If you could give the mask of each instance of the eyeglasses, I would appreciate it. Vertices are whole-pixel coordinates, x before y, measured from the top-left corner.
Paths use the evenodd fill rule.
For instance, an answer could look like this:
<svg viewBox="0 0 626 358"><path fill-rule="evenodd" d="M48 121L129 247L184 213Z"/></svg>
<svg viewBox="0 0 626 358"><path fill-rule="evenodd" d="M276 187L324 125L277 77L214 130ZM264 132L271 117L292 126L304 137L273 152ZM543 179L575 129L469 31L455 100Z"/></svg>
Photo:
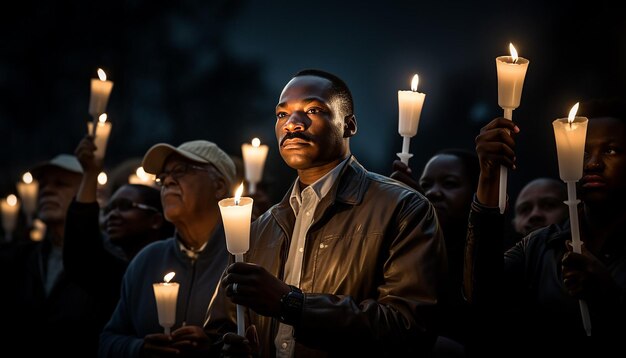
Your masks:
<svg viewBox="0 0 626 358"><path fill-rule="evenodd" d="M206 171L208 170L208 168L185 163L187 164L182 164L175 167L169 171L163 171L157 175L156 180L156 184L160 186L164 186L164 182L167 176L171 176L175 180L177 181L184 176L191 170Z"/></svg>
<svg viewBox="0 0 626 358"><path fill-rule="evenodd" d="M135 208L148 211L159 212L157 208L147 205L139 203L134 202L128 199L124 199L120 198L113 201L103 208L103 214L107 215L111 212L116 209L121 212L125 212Z"/></svg>

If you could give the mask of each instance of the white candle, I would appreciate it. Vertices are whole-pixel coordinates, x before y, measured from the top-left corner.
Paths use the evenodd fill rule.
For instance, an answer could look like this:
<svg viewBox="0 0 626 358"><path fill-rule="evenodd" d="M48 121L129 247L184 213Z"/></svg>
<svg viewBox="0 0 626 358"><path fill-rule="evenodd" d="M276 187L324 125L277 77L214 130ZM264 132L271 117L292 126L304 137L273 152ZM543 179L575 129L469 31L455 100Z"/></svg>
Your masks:
<svg viewBox="0 0 626 358"><path fill-rule="evenodd" d="M147 186L156 187L156 175L146 173L143 167L138 167L135 173L130 175L128 179L129 184L138 184Z"/></svg>
<svg viewBox="0 0 626 358"><path fill-rule="evenodd" d="M525 77L529 63L529 60L518 56L514 46L510 43L511 56L500 56L496 58L498 85L498 103L501 108L506 109L514 109L519 107Z"/></svg>
<svg viewBox="0 0 626 358"><path fill-rule="evenodd" d="M95 135L94 143L96 147L95 156L98 160L103 160L106 150L108 139L111 131L112 125L110 121L107 121L107 115L108 114L104 113L99 116L97 128ZM93 123L88 121L88 132L93 134Z"/></svg>
<svg viewBox="0 0 626 358"><path fill-rule="evenodd" d="M425 94L423 93L417 92L417 89L419 78L417 74L415 74L411 82L411 91L403 90L398 91L399 118L398 131L403 138L403 143L402 152L397 154L400 159L407 165L408 161L413 155L409 153L410 138L416 135L423 105L425 98Z"/></svg>
<svg viewBox="0 0 626 358"><path fill-rule="evenodd" d="M91 79L91 90L89 106L89 114L94 118L96 118L106 111L108 100L113 86L113 82L106 79L106 74L103 70L99 68L97 72L98 72L98 79Z"/></svg>
<svg viewBox="0 0 626 358"><path fill-rule="evenodd" d="M2 215L2 226L5 233L5 237L6 241L12 241L12 235L16 227L18 217L18 213L20 208L20 204L17 198L14 194L9 194L6 199L4 199L0 202L0 206Z"/></svg>
<svg viewBox="0 0 626 358"><path fill-rule="evenodd" d="M42 241L45 236L46 232L46 224L38 218L33 220L33 226L30 232L30 239L35 242Z"/></svg>
<svg viewBox="0 0 626 358"><path fill-rule="evenodd" d="M241 197L243 190L243 182L237 190L234 198L223 199L218 202L224 227L228 251L235 256L235 262L243 262L243 254L249 250L250 227L253 199L248 197ZM245 324L243 307L237 304L237 329L238 335L245 336Z"/></svg>
<svg viewBox="0 0 626 358"><path fill-rule="evenodd" d="M37 203L38 187L38 181L34 180L30 172L26 172L22 177L22 181L18 182L17 187L19 195L21 199L24 212L27 216L28 224L30 226L32 222L33 217L36 210Z"/></svg>
<svg viewBox="0 0 626 358"><path fill-rule="evenodd" d="M259 138L254 138L250 144L246 143L242 144L242 152L244 164L245 177L249 184L249 193L254 194L256 190L256 184L262 180L264 165L269 149L267 145L261 145Z"/></svg>
<svg viewBox="0 0 626 358"><path fill-rule="evenodd" d="M164 282L160 283L154 283L153 286L154 293L156 300L159 324L164 328L165 334L170 334L170 328L174 325L176 318L177 297L179 289L179 284L174 282L169 281L174 277L175 273L171 272L164 276Z"/></svg>
<svg viewBox="0 0 626 358"><path fill-rule="evenodd" d="M247 252L249 248L249 243L251 216L253 199L248 197L241 197L243 190L243 182L237 190L234 198L228 198L218 201L224 227L228 251L234 255L243 254Z"/></svg>
<svg viewBox="0 0 626 358"><path fill-rule="evenodd" d="M564 182L577 181L582 177L583 170L584 148L585 144L588 120L586 117L575 117L579 105L577 102L570 111L568 118L560 118L552 121L557 148L558 161L560 177Z"/></svg>
<svg viewBox="0 0 626 358"><path fill-rule="evenodd" d="M504 117L512 121L512 112L515 108L519 107L525 75L528 67L529 62L526 58L519 57L515 48L511 42L509 48L512 56L500 56L496 58L498 85L498 104L504 111ZM499 180L499 207L502 214L504 213L506 206L506 193L508 172L506 167L501 166Z"/></svg>

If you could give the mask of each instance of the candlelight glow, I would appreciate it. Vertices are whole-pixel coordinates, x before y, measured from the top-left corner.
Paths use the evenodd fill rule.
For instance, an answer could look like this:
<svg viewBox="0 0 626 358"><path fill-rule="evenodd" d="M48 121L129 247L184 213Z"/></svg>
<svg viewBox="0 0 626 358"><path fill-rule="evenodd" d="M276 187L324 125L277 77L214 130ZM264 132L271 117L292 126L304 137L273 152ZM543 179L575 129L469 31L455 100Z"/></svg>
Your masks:
<svg viewBox="0 0 626 358"><path fill-rule="evenodd" d="M107 115L106 113L102 113L99 117L99 119L98 119L100 123L105 123L107 119Z"/></svg>
<svg viewBox="0 0 626 358"><path fill-rule="evenodd" d="M151 178L150 179L150 174L146 173L143 167L138 167L136 170L136 175L141 179L145 181L149 181Z"/></svg>
<svg viewBox="0 0 626 358"><path fill-rule="evenodd" d="M509 47L511 55L513 62L513 63L517 63L518 59L518 54L515 48L511 42L509 46Z"/></svg>
<svg viewBox="0 0 626 358"><path fill-rule="evenodd" d="M102 81L106 81L107 77L106 78L106 73L100 68L99 67L97 71L99 79Z"/></svg>
<svg viewBox="0 0 626 358"><path fill-rule="evenodd" d="M242 182L236 191L234 198L235 204L235 205L239 205L240 200L243 192L243 182Z"/></svg>
<svg viewBox="0 0 626 358"><path fill-rule="evenodd" d="M33 178L30 172L25 172L27 173L23 174L22 179L24 182L24 183L28 184L32 183L33 179Z"/></svg>
<svg viewBox="0 0 626 358"><path fill-rule="evenodd" d="M260 146L260 142L259 138L254 138L251 143L253 147L258 148Z"/></svg>
<svg viewBox="0 0 626 358"><path fill-rule="evenodd" d="M175 272L171 272L167 274L164 277L164 281L167 283L169 283L171 279L175 276Z"/></svg>
<svg viewBox="0 0 626 358"><path fill-rule="evenodd" d="M9 194L11 195L7 196L7 204L10 206L15 206L17 203L17 197L13 194Z"/></svg>
<svg viewBox="0 0 626 358"><path fill-rule="evenodd" d="M417 74L415 74L412 79L411 84L411 90L416 93L418 85L419 81L419 78Z"/></svg>
<svg viewBox="0 0 626 358"><path fill-rule="evenodd" d="M571 109L568 116L568 122L571 124L574 120L576 116L577 111L579 107L579 102L577 102Z"/></svg>
<svg viewBox="0 0 626 358"><path fill-rule="evenodd" d="M108 178L105 172L100 172L97 178L98 184L103 185L107 184Z"/></svg>

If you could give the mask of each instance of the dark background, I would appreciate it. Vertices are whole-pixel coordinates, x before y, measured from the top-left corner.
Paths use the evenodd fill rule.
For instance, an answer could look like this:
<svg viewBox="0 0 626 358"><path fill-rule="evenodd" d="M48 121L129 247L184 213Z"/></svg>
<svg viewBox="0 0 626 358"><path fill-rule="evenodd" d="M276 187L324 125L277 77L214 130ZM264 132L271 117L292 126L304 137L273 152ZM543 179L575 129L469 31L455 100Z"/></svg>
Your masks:
<svg viewBox="0 0 626 358"><path fill-rule="evenodd" d="M482 126L502 112L497 103L496 56L508 54L508 44L512 41L521 56L530 60L520 107L512 115L522 130L517 139L518 171L509 175L509 194L514 197L525 182L537 176L558 176L552 120L566 116L573 103L591 98L623 95L626 81L626 17L607 1L586 2L582 7L569 2L519 1L388 1L369 4L355 1L177 1L173 0L97 1L72 0L60 2L23 0L11 5L15 10L0 12L1 53L0 60L0 197L12 193L21 174L37 162L63 152L72 153L87 129L90 78L96 78L96 68L102 67L114 84L107 111L113 125L105 165L109 170L130 156L142 156L151 145L162 141L177 145L186 140L207 139L215 142L231 154L241 155L241 144L257 137L271 146L265 168L265 182L273 199L278 201L296 175L280 158L274 135L274 107L283 86L297 70L312 67L328 70L342 77L353 90L359 130L351 142L353 154L370 170L388 175L402 141L397 132L397 90L408 89L414 72L420 75L419 91L427 94L417 135L411 140L411 167L418 176L427 159L436 151L445 147L474 148L474 139Z"/></svg>

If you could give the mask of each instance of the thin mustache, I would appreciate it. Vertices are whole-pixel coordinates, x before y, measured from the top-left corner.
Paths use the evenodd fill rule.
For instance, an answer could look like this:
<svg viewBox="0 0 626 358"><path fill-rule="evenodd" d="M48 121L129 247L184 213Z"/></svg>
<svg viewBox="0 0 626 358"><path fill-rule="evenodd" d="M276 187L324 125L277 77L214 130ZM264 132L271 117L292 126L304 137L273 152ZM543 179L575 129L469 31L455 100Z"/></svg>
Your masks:
<svg viewBox="0 0 626 358"><path fill-rule="evenodd" d="M283 146L284 142L289 139L293 139L298 138L307 141L311 141L311 138L305 134L301 132L289 132L281 139L280 146Z"/></svg>

